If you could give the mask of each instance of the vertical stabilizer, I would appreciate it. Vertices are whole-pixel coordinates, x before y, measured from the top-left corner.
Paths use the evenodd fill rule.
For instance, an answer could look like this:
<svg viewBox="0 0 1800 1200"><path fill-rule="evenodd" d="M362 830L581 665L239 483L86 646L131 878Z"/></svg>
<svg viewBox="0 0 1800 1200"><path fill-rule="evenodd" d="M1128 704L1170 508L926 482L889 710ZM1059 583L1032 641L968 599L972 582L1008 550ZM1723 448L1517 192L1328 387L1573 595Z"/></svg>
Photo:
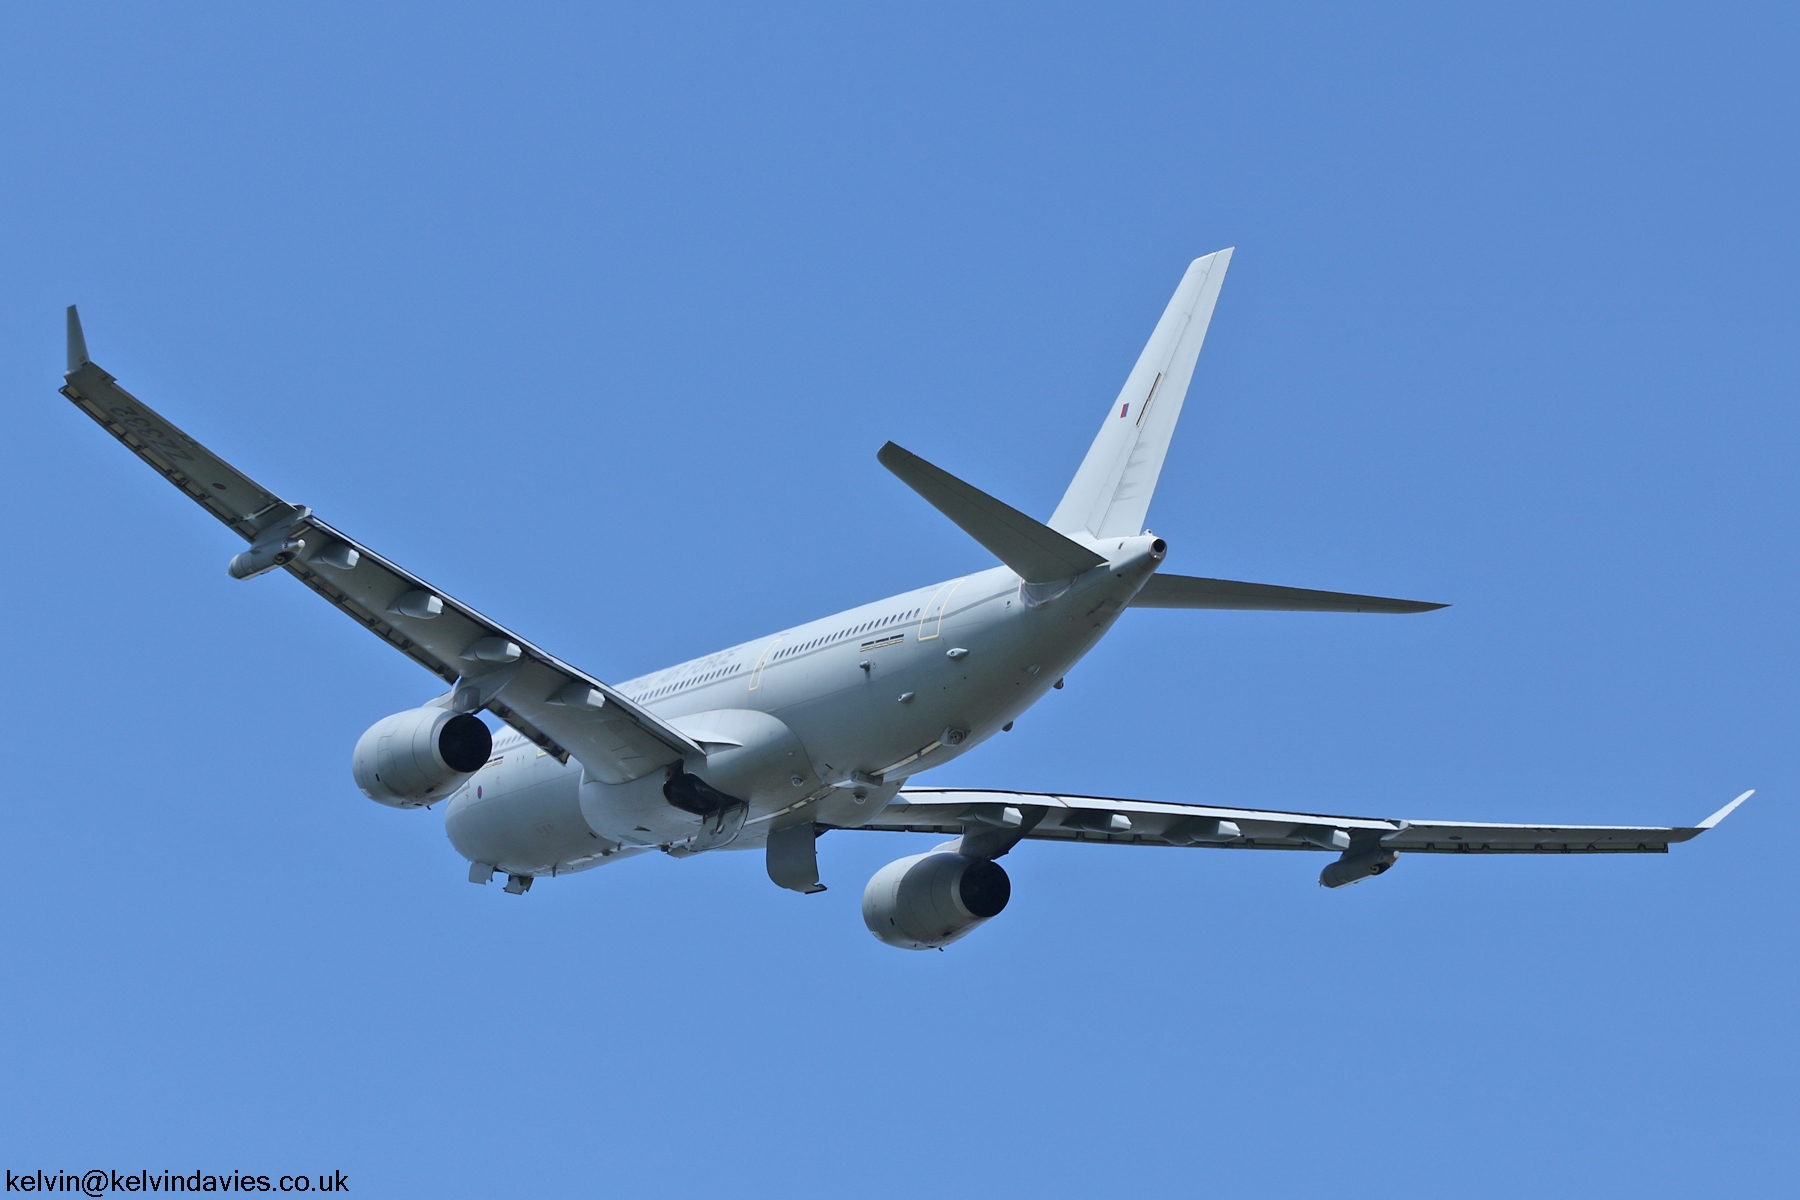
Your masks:
<svg viewBox="0 0 1800 1200"><path fill-rule="evenodd" d="M1103 538L1138 535L1141 531L1233 251L1228 248L1195 260L1185 274L1048 525L1059 532Z"/></svg>

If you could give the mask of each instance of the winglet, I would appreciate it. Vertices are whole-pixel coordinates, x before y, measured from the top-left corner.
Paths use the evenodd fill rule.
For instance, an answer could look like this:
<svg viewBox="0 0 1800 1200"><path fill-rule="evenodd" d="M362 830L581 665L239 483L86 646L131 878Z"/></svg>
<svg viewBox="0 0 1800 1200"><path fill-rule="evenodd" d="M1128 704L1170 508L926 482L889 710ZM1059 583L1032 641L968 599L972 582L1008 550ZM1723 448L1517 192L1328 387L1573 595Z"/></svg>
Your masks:
<svg viewBox="0 0 1800 1200"><path fill-rule="evenodd" d="M70 305L67 309L67 370L71 373L90 361L84 335L76 305Z"/></svg>
<svg viewBox="0 0 1800 1200"><path fill-rule="evenodd" d="M1755 789L1749 789L1729 803L1698 824L1695 828L1702 831L1711 829L1719 824L1750 797L1754 794Z"/></svg>

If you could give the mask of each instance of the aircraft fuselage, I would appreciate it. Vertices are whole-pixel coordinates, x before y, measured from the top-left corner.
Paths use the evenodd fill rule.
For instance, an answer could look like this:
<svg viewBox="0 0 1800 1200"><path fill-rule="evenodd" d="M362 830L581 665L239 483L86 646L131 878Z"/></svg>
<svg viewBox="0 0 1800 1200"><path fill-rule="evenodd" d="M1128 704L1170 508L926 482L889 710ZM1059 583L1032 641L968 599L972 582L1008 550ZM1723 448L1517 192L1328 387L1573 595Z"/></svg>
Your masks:
<svg viewBox="0 0 1800 1200"><path fill-rule="evenodd" d="M1092 545L1108 562L1060 585L1025 585L1011 569L999 567L887 598L625 682L618 689L710 750L705 760L679 764L719 793L744 803L724 816L690 812L671 801L664 769L621 783L598 780L508 732L497 738L493 759L449 797L445 829L462 855L515 875L567 874L654 847L679 855L707 849L756 847L791 813L830 825L857 826L881 810L908 776L946 764L1003 729L1038 701L1101 639L1165 556L1162 540L1147 534Z"/></svg>

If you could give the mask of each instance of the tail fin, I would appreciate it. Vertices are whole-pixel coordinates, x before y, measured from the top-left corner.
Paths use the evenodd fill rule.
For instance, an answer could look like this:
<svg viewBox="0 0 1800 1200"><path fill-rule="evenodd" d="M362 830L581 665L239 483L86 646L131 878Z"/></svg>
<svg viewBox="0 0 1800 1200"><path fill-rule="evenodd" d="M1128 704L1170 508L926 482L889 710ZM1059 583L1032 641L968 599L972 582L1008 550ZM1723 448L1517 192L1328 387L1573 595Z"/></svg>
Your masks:
<svg viewBox="0 0 1800 1200"><path fill-rule="evenodd" d="M1232 253L1228 247L1191 263L1048 526L1065 534L1087 534L1100 538L1141 534L1146 515Z"/></svg>

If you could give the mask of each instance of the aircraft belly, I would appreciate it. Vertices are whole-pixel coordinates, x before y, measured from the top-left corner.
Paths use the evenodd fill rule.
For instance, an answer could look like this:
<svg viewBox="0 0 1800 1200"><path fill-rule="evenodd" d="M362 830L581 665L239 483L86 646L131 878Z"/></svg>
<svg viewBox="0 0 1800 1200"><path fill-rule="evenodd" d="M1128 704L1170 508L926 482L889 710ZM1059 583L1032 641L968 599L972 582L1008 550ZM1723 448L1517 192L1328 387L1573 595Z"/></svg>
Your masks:
<svg viewBox="0 0 1800 1200"><path fill-rule="evenodd" d="M746 679L720 681L650 707L708 751L707 758L678 766L713 788L713 802L670 803L661 770L623 785L585 778L578 791L584 821L600 838L628 846L657 847L678 855L733 846L746 849L762 843L770 827L810 808L817 819L850 826L880 809L902 778L949 762L993 735L1035 703L1087 652L1120 613L1137 585L1099 573L1045 604L1027 605L1015 576L1002 568L943 585L933 593L964 601L869 647L853 642L766 663Z"/></svg>
<svg viewBox="0 0 1800 1200"><path fill-rule="evenodd" d="M450 798L445 817L446 833L456 850L472 862L485 863L514 874L535 875L565 874L597 866L619 850L619 842L601 837L584 818L578 797L579 766L566 766L529 746L509 752L524 761L481 772Z"/></svg>
<svg viewBox="0 0 1800 1200"><path fill-rule="evenodd" d="M811 693L777 710L810 749L821 777L836 781L856 772L899 776L929 769L959 756L1034 704L1098 637L1090 622L1066 620L1063 613L1025 609L1011 587L946 616L936 635L921 642L912 638L883 657L867 655L872 665L848 686ZM960 745L949 741L960 733Z"/></svg>
<svg viewBox="0 0 1800 1200"><path fill-rule="evenodd" d="M629 845L657 847L688 839L701 831L702 817L671 806L663 792L663 772L656 773L619 786L583 776L579 788L579 805L585 821L600 837Z"/></svg>

